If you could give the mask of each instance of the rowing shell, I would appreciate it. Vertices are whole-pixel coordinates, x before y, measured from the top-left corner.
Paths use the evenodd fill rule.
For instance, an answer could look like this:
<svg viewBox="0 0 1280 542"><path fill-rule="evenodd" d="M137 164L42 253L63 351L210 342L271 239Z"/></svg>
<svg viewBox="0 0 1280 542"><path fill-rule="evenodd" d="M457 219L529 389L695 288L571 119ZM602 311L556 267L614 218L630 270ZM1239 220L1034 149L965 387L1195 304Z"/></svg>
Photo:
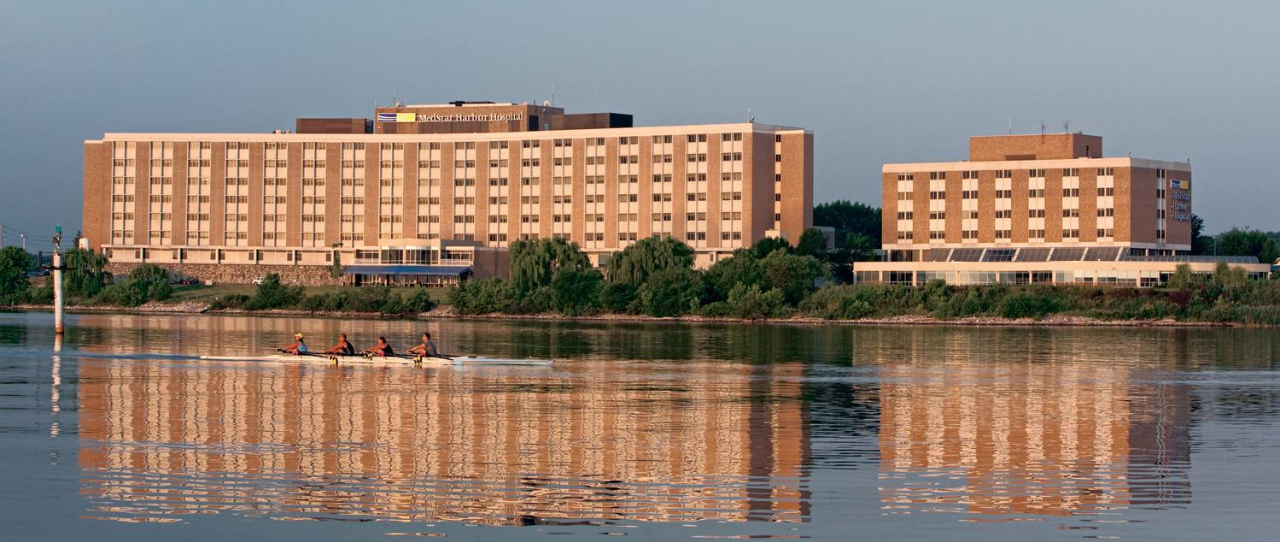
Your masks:
<svg viewBox="0 0 1280 542"><path fill-rule="evenodd" d="M449 357L419 356L406 356L374 357L321 354L293 355L289 353L269 356L200 356L201 360L246 361L298 361L325 362L338 365L355 364L369 365L446 366L512 365L531 366L550 366L554 361L550 359L503 358L469 356Z"/></svg>

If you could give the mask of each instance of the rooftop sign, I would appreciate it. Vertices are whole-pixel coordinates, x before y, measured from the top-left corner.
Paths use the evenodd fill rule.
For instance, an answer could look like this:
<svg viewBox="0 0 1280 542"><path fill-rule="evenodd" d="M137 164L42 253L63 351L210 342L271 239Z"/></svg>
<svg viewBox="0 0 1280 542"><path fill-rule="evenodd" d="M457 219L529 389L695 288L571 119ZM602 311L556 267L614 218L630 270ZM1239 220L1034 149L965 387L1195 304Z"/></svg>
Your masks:
<svg viewBox="0 0 1280 542"><path fill-rule="evenodd" d="M402 113L377 113L377 122L423 122L432 123L455 122L482 122L505 121L524 121L524 112L515 112L513 113L496 113L492 114L484 113L428 114Z"/></svg>

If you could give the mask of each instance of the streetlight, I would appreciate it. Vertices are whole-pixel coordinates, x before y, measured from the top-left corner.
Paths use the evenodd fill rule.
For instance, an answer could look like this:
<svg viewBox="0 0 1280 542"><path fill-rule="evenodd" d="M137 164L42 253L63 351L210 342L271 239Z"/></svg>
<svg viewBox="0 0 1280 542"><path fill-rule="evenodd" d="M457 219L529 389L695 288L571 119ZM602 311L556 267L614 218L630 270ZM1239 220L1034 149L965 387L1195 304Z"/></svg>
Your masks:
<svg viewBox="0 0 1280 542"><path fill-rule="evenodd" d="M26 234L20 234L21 242L23 251L25 252L26 250L26 246L25 242Z"/></svg>

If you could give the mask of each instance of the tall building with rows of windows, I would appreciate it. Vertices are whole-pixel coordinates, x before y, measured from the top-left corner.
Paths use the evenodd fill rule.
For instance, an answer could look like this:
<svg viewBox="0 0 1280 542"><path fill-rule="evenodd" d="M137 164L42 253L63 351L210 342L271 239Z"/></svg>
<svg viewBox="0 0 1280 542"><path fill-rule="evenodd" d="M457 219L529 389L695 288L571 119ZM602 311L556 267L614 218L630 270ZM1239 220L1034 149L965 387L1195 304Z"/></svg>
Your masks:
<svg viewBox="0 0 1280 542"><path fill-rule="evenodd" d="M634 127L629 114L570 114L549 105L456 102L440 105L378 107L374 119L298 118L295 131L257 134L171 133L110 133L85 143L85 200L83 241L120 267L151 261L199 278L242 279L260 272L278 272L298 283L320 277L337 258L355 283L432 284L455 281L470 275L505 274L505 249L513 240L558 237L578 243L597 264L604 264L611 253L649 235L670 235L696 248L698 265L704 266L766 236L781 236L794 242L812 223L812 134L803 129L754 123Z"/></svg>
<svg viewBox="0 0 1280 542"><path fill-rule="evenodd" d="M1164 282L1180 263L1191 264L1194 271L1210 271L1218 260L1190 256L1192 207L1190 162L1102 156L1102 138L1078 133L971 137L969 161L889 164L882 166L882 261L855 264L855 277L858 281L920 284L937 278L955 284L1008 283L1083 283L1149 286ZM1250 272L1265 274L1267 266L1239 259L1230 262L1246 266Z"/></svg>

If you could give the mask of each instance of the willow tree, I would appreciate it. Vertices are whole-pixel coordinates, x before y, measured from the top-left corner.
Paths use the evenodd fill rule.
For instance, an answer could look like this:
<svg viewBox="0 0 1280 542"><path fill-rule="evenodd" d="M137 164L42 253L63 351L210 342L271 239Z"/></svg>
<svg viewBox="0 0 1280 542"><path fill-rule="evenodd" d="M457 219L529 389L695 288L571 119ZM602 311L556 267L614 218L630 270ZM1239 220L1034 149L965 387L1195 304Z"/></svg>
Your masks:
<svg viewBox="0 0 1280 542"><path fill-rule="evenodd" d="M64 283L67 294L84 298L91 298L100 293L111 278L111 274L106 271L108 261L105 255L85 249L76 248L65 253L64 265L70 269L64 274Z"/></svg>
<svg viewBox="0 0 1280 542"><path fill-rule="evenodd" d="M637 288L647 282L649 278L657 275L663 271L677 269L691 269L694 262L694 250L686 244L671 237L659 237L655 236L642 239L613 254L607 263L608 278L611 282L627 284Z"/></svg>
<svg viewBox="0 0 1280 542"><path fill-rule="evenodd" d="M564 272L581 272L591 269L591 263L587 256L576 244L560 238L542 239L518 240L509 245L511 282L518 294L528 293L551 285L558 275Z"/></svg>

